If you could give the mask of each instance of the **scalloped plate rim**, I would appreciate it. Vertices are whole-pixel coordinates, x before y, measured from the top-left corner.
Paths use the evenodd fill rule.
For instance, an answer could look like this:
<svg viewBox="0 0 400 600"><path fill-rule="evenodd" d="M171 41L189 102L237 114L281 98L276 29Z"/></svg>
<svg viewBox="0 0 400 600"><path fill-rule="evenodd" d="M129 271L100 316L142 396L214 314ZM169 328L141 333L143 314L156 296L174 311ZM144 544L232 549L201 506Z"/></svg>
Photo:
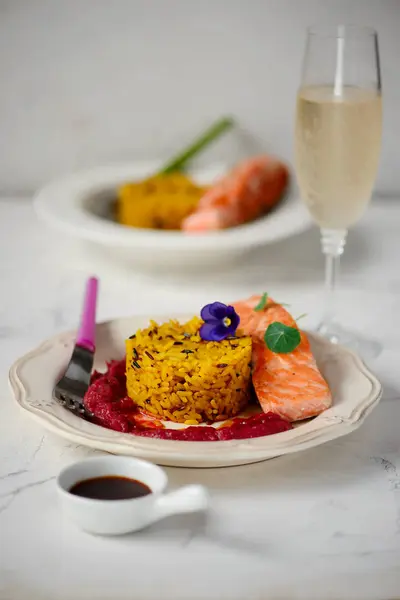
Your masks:
<svg viewBox="0 0 400 600"><path fill-rule="evenodd" d="M350 417L338 414L335 405L319 416L289 431L269 436L248 439L212 442L195 442L164 440L140 437L112 431L84 421L65 411L62 415L72 420L72 424L58 417L52 407L59 409L54 400L49 398L46 406L37 406L33 403L40 400L33 397L29 388L32 382L26 380L21 372L24 366L33 361L39 361L58 344L62 343L67 346L65 353L69 355L74 342L75 332L69 331L52 336L14 362L9 371L9 383L15 399L20 408L49 430L72 442L112 453L129 454L169 466L214 467L247 464L310 448L345 435L358 428L378 403L382 395L382 386L378 380L358 356L349 350L340 346L333 346L319 335L308 332L312 342L321 347L341 360L347 360L357 372L370 382L371 390L369 394L355 402ZM98 324L99 329L132 323L150 318L145 315L136 316L109 320ZM161 321L169 318L190 319L192 315L170 315L152 315L151 318ZM79 422L88 431L82 431L73 424Z"/></svg>

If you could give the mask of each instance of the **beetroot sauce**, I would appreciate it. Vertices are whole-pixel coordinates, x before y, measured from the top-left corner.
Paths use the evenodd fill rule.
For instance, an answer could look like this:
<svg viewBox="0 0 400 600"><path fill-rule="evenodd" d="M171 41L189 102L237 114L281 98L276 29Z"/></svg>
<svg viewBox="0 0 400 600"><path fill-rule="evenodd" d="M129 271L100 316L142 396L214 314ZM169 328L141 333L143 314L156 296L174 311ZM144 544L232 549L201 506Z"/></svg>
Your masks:
<svg viewBox="0 0 400 600"><path fill-rule="evenodd" d="M92 375L92 380L84 399L85 406L95 416L91 419L96 424L113 430L145 437L151 437L161 439L185 441L219 441L235 439L245 439L265 436L288 430L292 428L291 424L272 412L255 414L248 417L237 417L230 419L228 423L217 428L209 426L192 426L182 429L167 429L160 420L138 408L131 399L126 396L125 360L120 361L112 361L107 364L107 370L104 374L96 372Z"/></svg>

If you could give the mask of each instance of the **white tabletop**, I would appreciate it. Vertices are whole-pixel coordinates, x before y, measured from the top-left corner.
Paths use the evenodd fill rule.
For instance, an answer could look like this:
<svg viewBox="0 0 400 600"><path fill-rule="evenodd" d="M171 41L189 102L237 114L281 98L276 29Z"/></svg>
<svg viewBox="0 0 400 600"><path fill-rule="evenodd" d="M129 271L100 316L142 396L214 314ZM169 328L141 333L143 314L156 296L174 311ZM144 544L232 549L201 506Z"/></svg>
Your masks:
<svg viewBox="0 0 400 600"><path fill-rule="evenodd" d="M309 313L307 325L313 326L319 315L324 267L315 230L251 255L244 263L224 272L190 276L138 274L87 255L83 249L46 229L36 221L29 201L23 199L4 198L0 202L0 246L1 252L0 369L3 376L0 403L0 600L142 600L163 598L177 600L354 599L386 599L400 596L400 353L398 317L400 306L400 204L394 199L374 203L359 226L351 233L343 262L339 308L342 323L383 342L384 350L370 365L384 385L384 397L380 405L357 432L314 449L249 466L220 469L167 469L172 487L197 481L209 487L213 505L208 515L174 517L142 532L121 538L97 538L81 532L62 519L56 501L54 478L62 466L94 452L50 435L15 406L7 386L7 371L12 361L50 335L77 325L85 277L94 270L101 278L99 320L125 314L190 311L197 312L207 301L230 301L254 292L267 291L280 301L291 302L293 314Z"/></svg>

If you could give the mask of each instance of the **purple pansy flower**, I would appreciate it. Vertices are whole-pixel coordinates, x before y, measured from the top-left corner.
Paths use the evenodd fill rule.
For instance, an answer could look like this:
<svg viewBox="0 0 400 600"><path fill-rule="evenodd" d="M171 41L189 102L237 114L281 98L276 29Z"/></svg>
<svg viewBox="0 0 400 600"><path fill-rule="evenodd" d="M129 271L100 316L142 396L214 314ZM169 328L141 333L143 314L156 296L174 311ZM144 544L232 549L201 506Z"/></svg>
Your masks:
<svg viewBox="0 0 400 600"><path fill-rule="evenodd" d="M204 322L200 329L200 337L206 341L214 341L218 342L223 340L229 336L234 336L240 320L233 306L228 306L219 302L215 302L204 306L201 312L201 317Z"/></svg>

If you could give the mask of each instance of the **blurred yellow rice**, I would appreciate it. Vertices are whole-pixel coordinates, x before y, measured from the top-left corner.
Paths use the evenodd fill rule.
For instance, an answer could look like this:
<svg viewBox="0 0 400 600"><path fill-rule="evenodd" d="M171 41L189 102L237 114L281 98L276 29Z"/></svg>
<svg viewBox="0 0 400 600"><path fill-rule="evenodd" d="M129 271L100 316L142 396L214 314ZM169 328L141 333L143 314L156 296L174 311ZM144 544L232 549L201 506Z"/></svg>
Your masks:
<svg viewBox="0 0 400 600"><path fill-rule="evenodd" d="M168 175L158 175L139 182L127 183L119 187L116 208L116 217L119 224L135 227L168 230L179 230L183 220L195 210L201 197L205 194L206 188L195 184L191 179L180 173L173 173Z"/></svg>
<svg viewBox="0 0 400 600"><path fill-rule="evenodd" d="M126 342L126 371L128 396L140 407L150 413L163 419L188 424L219 421L234 416L240 412L249 401L251 375L250 370L252 344L250 337L236 337L218 342L204 342L198 334L202 321L195 317L184 325L174 321L160 325L153 321L147 329L140 330Z"/></svg>

